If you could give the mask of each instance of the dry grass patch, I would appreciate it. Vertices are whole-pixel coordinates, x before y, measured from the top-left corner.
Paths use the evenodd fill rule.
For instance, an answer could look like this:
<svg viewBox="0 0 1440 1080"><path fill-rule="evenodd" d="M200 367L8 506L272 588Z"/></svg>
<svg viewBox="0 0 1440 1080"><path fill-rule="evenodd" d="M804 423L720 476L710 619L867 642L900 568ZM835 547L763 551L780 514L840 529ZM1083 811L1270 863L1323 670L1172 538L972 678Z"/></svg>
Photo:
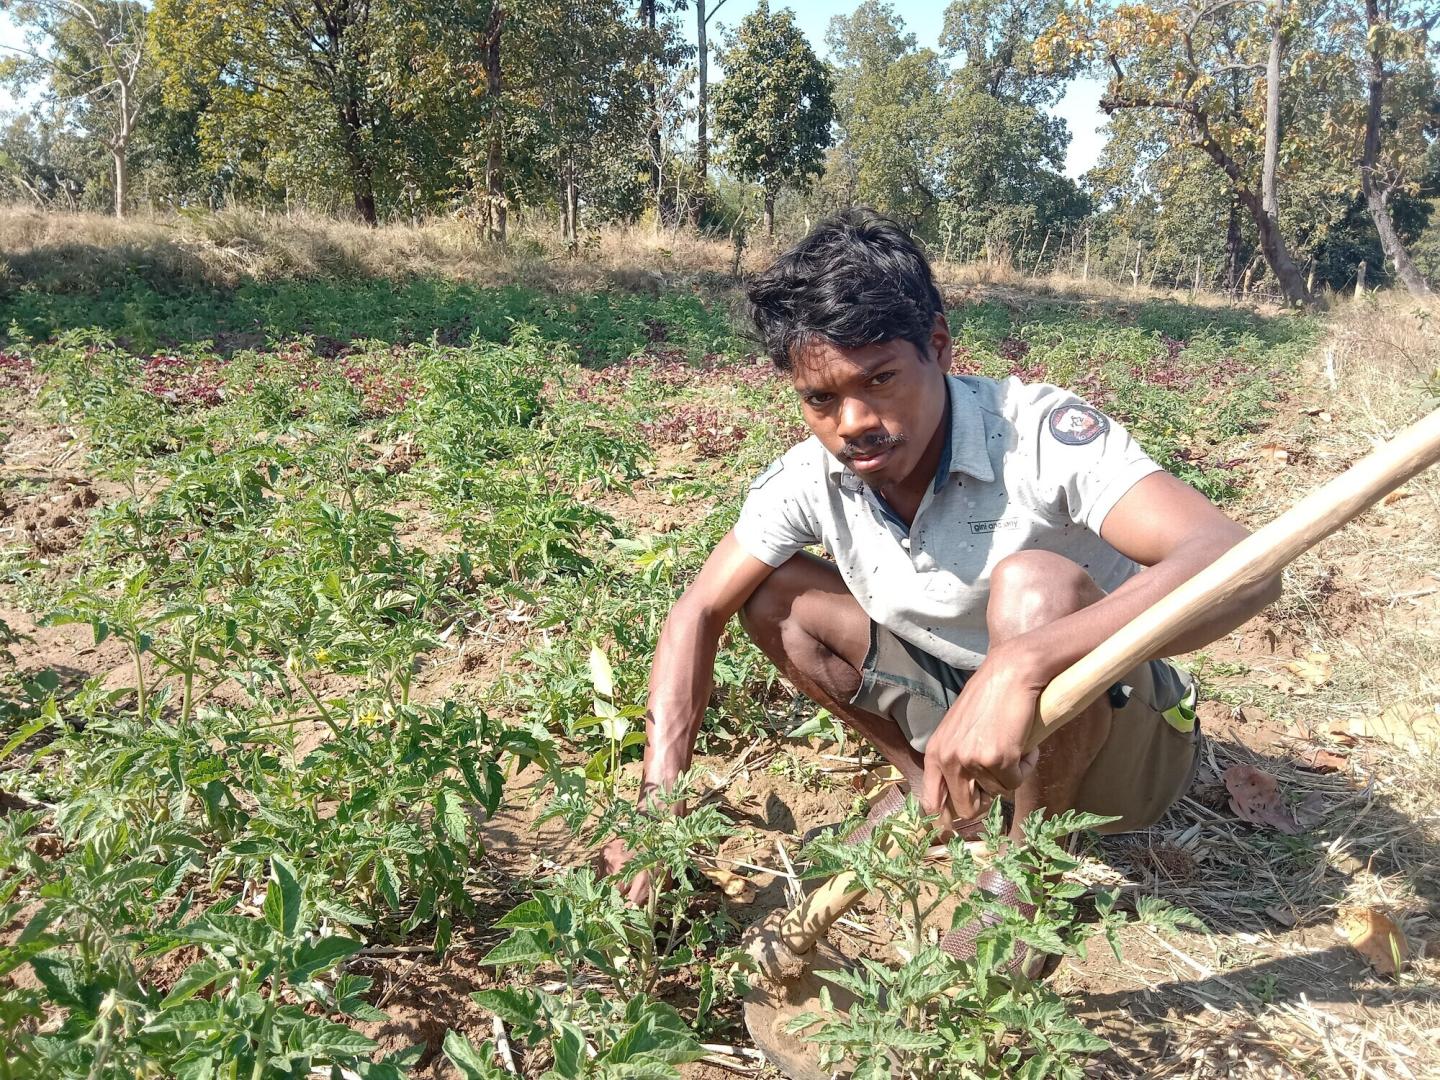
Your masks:
<svg viewBox="0 0 1440 1080"><path fill-rule="evenodd" d="M375 226L306 213L275 214L242 208L135 216L122 221L97 214L50 212L15 206L0 208L0 250L4 250L3 278L7 284L71 291L95 290L139 276L158 285L228 287L247 280L264 281L279 278L317 278L430 276L488 284L516 283L560 289L611 284L650 292L684 279L728 280L735 266L735 248L729 240L707 238L691 230L608 226L592 233L575 256L564 250L550 221L529 217L512 229L510 243L503 247L486 242L475 224L457 217Z"/></svg>
<svg viewBox="0 0 1440 1080"><path fill-rule="evenodd" d="M1297 561L1286 573L1286 597L1253 631L1216 645L1205 679L1214 699L1210 742L1198 785L1165 822L1130 842L1106 841L1094 874L1187 904L1203 916L1212 933L1189 941L1127 940L1125 973L1083 972L1079 984L1096 1010L1095 1023L1117 1042L1112 1074L1153 1076L1426 1077L1440 1074L1440 749L1423 723L1440 701L1440 470L1432 470ZM1325 341L1270 429L1256 437L1242 516L1258 524L1268 520L1435 406L1440 347L1436 307L1371 298L1335 313ZM1227 807L1222 774L1237 763L1273 774L1290 807L1316 815L1301 835L1290 836L1240 823ZM1388 919L1404 933L1409 954L1398 976L1373 968L1344 931L1358 920ZM1261 446L1283 447L1286 455L1260 454Z"/></svg>

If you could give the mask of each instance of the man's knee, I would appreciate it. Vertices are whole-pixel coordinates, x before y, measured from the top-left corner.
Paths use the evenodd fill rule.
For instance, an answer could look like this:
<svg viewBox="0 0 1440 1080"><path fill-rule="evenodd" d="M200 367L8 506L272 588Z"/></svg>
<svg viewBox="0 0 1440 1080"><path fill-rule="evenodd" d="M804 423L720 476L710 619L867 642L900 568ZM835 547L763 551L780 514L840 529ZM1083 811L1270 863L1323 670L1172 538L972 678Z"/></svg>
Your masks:
<svg viewBox="0 0 1440 1080"><path fill-rule="evenodd" d="M806 572L810 567L798 556L781 565L760 584L743 605L738 614L742 628L761 649L774 658L781 652L792 652L803 629L797 609L801 595L810 584Z"/></svg>
<svg viewBox="0 0 1440 1080"><path fill-rule="evenodd" d="M761 584L743 605L738 613L739 622L749 637L764 650L768 641L778 640L780 628L788 612L789 604L782 602L777 590L768 581Z"/></svg>
<svg viewBox="0 0 1440 1080"><path fill-rule="evenodd" d="M1101 599L1104 594L1085 570L1072 561L1052 552L1035 550L1012 554L999 562L992 573L987 619L992 637L1007 638L1024 633L1073 613Z"/></svg>
<svg viewBox="0 0 1440 1080"><path fill-rule="evenodd" d="M788 674L798 674L818 684L831 696L858 688L858 669L868 642L868 619L842 585L832 566L800 554L778 568L753 593L739 611L740 624L753 641Z"/></svg>

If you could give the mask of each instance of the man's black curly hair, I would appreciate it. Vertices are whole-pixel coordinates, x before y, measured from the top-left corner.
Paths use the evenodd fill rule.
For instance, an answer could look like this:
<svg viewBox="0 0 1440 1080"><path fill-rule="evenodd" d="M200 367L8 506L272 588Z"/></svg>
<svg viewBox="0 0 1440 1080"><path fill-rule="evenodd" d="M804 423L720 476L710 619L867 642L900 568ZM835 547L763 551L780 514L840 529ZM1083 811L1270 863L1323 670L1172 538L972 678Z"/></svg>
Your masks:
<svg viewBox="0 0 1440 1080"><path fill-rule="evenodd" d="M910 341L928 359L935 316L944 308L929 262L911 236L893 220L867 208L848 209L822 220L802 240L746 284L750 312L767 352L779 371L790 372L797 347L803 348L807 341L818 337L844 349L898 339Z"/></svg>

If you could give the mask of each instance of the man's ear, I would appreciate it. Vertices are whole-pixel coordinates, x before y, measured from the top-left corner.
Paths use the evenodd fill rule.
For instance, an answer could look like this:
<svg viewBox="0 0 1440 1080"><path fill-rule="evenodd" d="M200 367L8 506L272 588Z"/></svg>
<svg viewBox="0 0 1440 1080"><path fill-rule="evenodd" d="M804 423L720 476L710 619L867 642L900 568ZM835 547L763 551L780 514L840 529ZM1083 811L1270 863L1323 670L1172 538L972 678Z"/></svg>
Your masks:
<svg viewBox="0 0 1440 1080"><path fill-rule="evenodd" d="M951 369L953 357L953 345L947 321L943 312L936 313L930 340L931 350L942 373L948 373Z"/></svg>

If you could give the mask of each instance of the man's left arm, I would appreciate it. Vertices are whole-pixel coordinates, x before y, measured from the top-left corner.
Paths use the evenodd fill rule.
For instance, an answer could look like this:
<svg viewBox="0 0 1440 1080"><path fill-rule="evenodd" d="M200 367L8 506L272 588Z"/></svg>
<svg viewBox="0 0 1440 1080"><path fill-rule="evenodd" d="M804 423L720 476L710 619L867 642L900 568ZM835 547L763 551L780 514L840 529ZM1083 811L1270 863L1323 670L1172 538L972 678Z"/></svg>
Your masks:
<svg viewBox="0 0 1440 1080"><path fill-rule="evenodd" d="M968 809L958 801L972 780L993 796L1016 789L1034 766L1035 757L1022 751L1040 694L1050 681L1249 534L1194 489L1166 472L1152 472L1133 485L1106 514L1099 533L1112 547L1146 568L1094 604L993 647L927 748L927 779L922 799L929 811L938 812L947 792L958 814ZM1157 658L1198 649L1233 630L1278 598L1281 584L1278 575L1218 603L1151 655Z"/></svg>
<svg viewBox="0 0 1440 1080"><path fill-rule="evenodd" d="M1200 493L1167 472L1154 472L1137 482L1105 516L1100 535L1109 545L1145 568L1095 604L1018 638L1029 665L1046 674L1046 682L1080 659L1247 536L1249 531L1229 518ZM1210 643L1247 621L1281 596L1278 574L1213 606L1193 624L1154 651L1151 659L1192 651Z"/></svg>

